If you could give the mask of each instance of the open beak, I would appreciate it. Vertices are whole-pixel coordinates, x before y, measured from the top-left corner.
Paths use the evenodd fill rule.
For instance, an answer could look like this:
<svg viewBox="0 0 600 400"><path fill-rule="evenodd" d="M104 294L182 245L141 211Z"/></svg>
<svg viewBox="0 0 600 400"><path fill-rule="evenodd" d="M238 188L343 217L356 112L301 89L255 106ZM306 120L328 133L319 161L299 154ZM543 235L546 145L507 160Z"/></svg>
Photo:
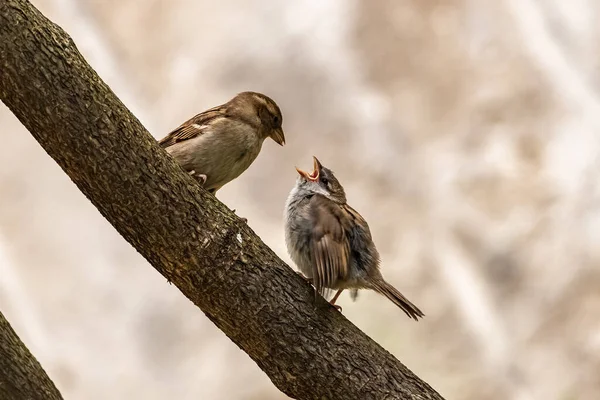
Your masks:
<svg viewBox="0 0 600 400"><path fill-rule="evenodd" d="M285 144L285 138L284 133L282 128L278 128L274 130L273 131L270 137L277 143L282 146Z"/></svg>
<svg viewBox="0 0 600 400"><path fill-rule="evenodd" d="M309 181L317 181L319 178L321 167L321 165L317 158L313 156L313 172L309 173L296 167L297 172L305 179Z"/></svg>

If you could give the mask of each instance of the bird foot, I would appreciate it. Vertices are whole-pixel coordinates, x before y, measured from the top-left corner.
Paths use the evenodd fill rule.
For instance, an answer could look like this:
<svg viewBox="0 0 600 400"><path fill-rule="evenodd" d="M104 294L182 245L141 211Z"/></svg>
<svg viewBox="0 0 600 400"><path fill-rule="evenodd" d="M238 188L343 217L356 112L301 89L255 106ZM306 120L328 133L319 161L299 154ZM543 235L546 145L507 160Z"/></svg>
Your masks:
<svg viewBox="0 0 600 400"><path fill-rule="evenodd" d="M303 273L299 271L295 271L297 274L298 275L307 282L312 285L313 283L313 279L311 278L306 277Z"/></svg>
<svg viewBox="0 0 600 400"><path fill-rule="evenodd" d="M298 276L299 276L308 283L312 285L313 285L314 280L311 278L306 277L303 273L299 271L295 271ZM338 296L337 296L329 302L331 306L333 306L337 311L342 312L342 307L338 305L335 304L335 300L336 301Z"/></svg>
<svg viewBox="0 0 600 400"><path fill-rule="evenodd" d="M340 312L342 311L342 307L338 305L335 304L335 303L344 289L339 289L334 296L329 302L333 307L334 307Z"/></svg>
<svg viewBox="0 0 600 400"><path fill-rule="evenodd" d="M189 174L197 180L202 187L203 187L207 180L207 176L204 174L197 174L194 169L193 171L189 171Z"/></svg>

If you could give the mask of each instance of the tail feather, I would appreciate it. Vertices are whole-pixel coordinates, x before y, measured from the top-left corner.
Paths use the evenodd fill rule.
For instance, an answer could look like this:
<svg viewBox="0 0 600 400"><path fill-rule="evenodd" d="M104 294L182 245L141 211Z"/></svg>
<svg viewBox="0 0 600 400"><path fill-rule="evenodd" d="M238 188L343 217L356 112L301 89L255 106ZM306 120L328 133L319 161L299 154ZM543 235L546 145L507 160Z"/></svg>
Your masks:
<svg viewBox="0 0 600 400"><path fill-rule="evenodd" d="M412 303L403 295L396 289L391 285L382 279L372 282L374 290L381 294L385 296L400 308L411 318L417 321L419 317L425 317L422 311Z"/></svg>

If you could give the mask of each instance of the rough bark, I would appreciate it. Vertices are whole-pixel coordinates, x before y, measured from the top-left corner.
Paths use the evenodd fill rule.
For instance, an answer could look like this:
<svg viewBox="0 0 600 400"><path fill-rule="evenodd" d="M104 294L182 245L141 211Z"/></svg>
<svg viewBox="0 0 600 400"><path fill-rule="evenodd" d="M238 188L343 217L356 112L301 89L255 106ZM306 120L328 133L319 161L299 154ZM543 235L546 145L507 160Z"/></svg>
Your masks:
<svg viewBox="0 0 600 400"><path fill-rule="evenodd" d="M82 57L69 36L24 0L0 0L0 97L50 155L120 234L144 256L154 268L174 284L195 304L235 343L253 359L279 389L295 399L441 399L440 395L322 299L315 300L313 289L299 277L264 244L251 229L211 195L203 190L175 164Z"/></svg>
<svg viewBox="0 0 600 400"><path fill-rule="evenodd" d="M39 363L26 347L16 334L1 312L0 313L0 399L21 400L63 400L61 395Z"/></svg>

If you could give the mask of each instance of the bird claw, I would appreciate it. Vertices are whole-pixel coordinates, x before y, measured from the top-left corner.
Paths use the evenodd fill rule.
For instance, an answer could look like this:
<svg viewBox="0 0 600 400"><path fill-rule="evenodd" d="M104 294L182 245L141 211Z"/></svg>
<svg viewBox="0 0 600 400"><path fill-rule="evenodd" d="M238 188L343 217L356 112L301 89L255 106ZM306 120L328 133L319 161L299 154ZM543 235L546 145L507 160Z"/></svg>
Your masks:
<svg viewBox="0 0 600 400"><path fill-rule="evenodd" d="M312 285L313 283L313 279L311 278L306 277L303 273L299 271L295 271L297 275L298 275L307 282Z"/></svg>
<svg viewBox="0 0 600 400"><path fill-rule="evenodd" d="M198 174L197 173L196 178L201 186L204 186L207 180L207 176L204 174Z"/></svg>
<svg viewBox="0 0 600 400"><path fill-rule="evenodd" d="M342 311L342 307L333 303L330 302L330 306L331 304L335 309L341 313Z"/></svg>
<svg viewBox="0 0 600 400"><path fill-rule="evenodd" d="M195 170L191 170L190 172L189 170L189 174L197 180L201 186L204 186L207 180L207 176L204 174L197 174Z"/></svg>

